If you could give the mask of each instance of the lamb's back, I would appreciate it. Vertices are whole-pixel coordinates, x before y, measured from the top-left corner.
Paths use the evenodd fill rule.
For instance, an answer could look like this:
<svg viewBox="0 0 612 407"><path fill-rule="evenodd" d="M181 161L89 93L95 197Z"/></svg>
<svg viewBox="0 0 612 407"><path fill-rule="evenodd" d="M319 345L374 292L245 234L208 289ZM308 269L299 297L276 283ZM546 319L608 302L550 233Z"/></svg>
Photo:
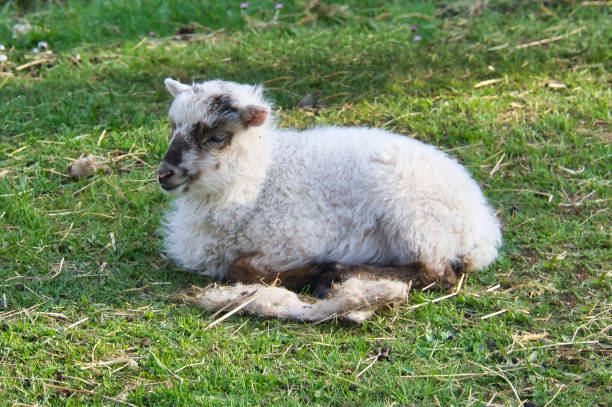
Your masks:
<svg viewBox="0 0 612 407"><path fill-rule="evenodd" d="M267 263L284 265L290 258L294 267L305 261L334 261L352 263L369 263L399 261L410 258L410 253L398 260L389 251L382 223L387 216L402 216L396 209L409 211L411 199L439 194L420 174L430 174L437 171L436 167L447 165L455 171L463 171L459 165L437 149L410 138L376 129L328 127L303 132L283 131L274 134L272 144L272 160L257 208L261 209L251 220L249 227L254 236L266 230L265 238L259 240L262 251L270 254L266 259ZM465 181L469 176L459 174ZM392 228L400 225L387 225Z"/></svg>
<svg viewBox="0 0 612 407"><path fill-rule="evenodd" d="M311 196L316 195L317 200L336 205L344 202L353 208L363 201L383 200L390 195L394 195L398 188L410 188L413 194L425 194L431 197L438 193L431 190L431 185L439 183L446 184L453 181L475 184L462 166L436 148L406 136L391 133L380 129L360 128L325 127L302 132L288 131L275 133L272 144L273 158L268 177L272 182L268 186L293 190Z"/></svg>

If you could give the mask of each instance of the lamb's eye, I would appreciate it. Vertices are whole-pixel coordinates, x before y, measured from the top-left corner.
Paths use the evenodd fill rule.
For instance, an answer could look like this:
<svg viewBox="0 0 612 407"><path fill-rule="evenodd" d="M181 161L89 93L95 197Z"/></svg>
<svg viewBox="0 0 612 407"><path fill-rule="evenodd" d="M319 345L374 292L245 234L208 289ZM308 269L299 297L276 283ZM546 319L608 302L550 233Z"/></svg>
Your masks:
<svg viewBox="0 0 612 407"><path fill-rule="evenodd" d="M209 141L212 143L217 143L215 144L222 143L224 140L224 138L220 136L214 136L209 139Z"/></svg>

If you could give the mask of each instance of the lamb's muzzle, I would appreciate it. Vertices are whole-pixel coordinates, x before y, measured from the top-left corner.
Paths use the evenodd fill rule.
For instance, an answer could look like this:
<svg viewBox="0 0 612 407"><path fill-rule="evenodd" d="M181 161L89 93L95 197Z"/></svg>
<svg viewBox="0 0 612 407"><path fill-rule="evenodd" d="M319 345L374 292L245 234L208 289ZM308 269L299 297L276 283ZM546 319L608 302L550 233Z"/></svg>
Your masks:
<svg viewBox="0 0 612 407"><path fill-rule="evenodd" d="M181 187L187 183L188 178L181 174L180 170L173 166L163 161L160 165L157 176L157 180L163 190L169 192ZM178 178L180 181L175 180Z"/></svg>
<svg viewBox="0 0 612 407"><path fill-rule="evenodd" d="M158 171L158 180L164 192L183 193L174 202L165 224L166 252L183 267L208 276L253 284L260 288L278 279L292 288L311 286L317 294L341 296L369 292L376 293L354 297L393 301L399 297L371 288L399 284L425 285L434 282L448 287L456 283L460 274L485 267L495 259L501 242L500 225L479 186L459 163L434 147L414 139L377 129L328 127L302 132L278 129L269 113L273 107L263 96L261 87L214 80L190 86L167 78L166 86L175 99L169 111L173 137ZM291 292L274 290L280 297L287 296L282 313L258 300L247 308L260 315L312 319L318 314L304 314L290 307L304 307L290 296ZM235 301L234 291L223 291L222 299ZM348 302L340 299L338 310L346 310Z"/></svg>

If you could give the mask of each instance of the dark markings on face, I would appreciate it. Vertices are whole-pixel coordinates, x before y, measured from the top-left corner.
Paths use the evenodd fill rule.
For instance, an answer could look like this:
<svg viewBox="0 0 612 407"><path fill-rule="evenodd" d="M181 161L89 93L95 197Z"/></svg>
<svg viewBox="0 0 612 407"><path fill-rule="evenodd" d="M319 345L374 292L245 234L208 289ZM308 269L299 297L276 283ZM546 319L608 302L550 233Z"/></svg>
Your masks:
<svg viewBox="0 0 612 407"><path fill-rule="evenodd" d="M216 95L210 97L208 104L208 110L213 113L221 117L231 116L232 113L237 113L237 109L233 106L231 97L228 95Z"/></svg>
<svg viewBox="0 0 612 407"><path fill-rule="evenodd" d="M164 158L169 164L178 165L181 161L182 156L185 151L194 150L201 154L212 151L220 151L230 146L236 127L239 122L239 118L238 109L232 105L232 101L229 95L215 95L210 98L207 105L208 110L212 116L217 118L211 125L201 122L196 123L188 130L184 134L183 131L176 132L177 127L177 123L171 119L171 124L174 137Z"/></svg>
<svg viewBox="0 0 612 407"><path fill-rule="evenodd" d="M200 122L196 122L193 126L189 131L189 138L194 141L194 143L200 147L204 145L207 141L211 129L207 124Z"/></svg>
<svg viewBox="0 0 612 407"><path fill-rule="evenodd" d="M218 120L212 128L203 123L196 123L189 132L189 139L196 147L200 151L222 150L231 144L233 134L230 123L225 120Z"/></svg>
<svg viewBox="0 0 612 407"><path fill-rule="evenodd" d="M166 152L163 160L169 164L177 166L181 163L182 159L183 153L191 148L191 146L182 136L176 136L171 142Z"/></svg>
<svg viewBox="0 0 612 407"><path fill-rule="evenodd" d="M209 98L207 105L207 109L212 117L217 118L209 125L202 122L196 123L189 131L189 140L201 151L222 150L230 145L234 134L236 125L239 121L238 109L233 106L231 97L228 95L214 95Z"/></svg>

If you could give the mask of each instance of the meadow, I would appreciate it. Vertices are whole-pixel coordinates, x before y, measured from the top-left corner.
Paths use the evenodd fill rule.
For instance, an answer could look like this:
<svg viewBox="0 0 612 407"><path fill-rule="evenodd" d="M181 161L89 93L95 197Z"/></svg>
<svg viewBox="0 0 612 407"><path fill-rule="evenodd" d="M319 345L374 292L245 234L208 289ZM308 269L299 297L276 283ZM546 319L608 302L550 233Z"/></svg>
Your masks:
<svg viewBox="0 0 612 407"><path fill-rule="evenodd" d="M0 405L112 405L145 406L196 405L469 406L610 406L612 402L612 252L611 247L612 97L610 68L612 59L612 4L608 1L393 1L273 1L34 0L3 2L0 11ZM234 315L210 327L217 317L180 299L184 287L209 285L209 279L183 271L164 256L160 225L170 200L156 185L155 174L170 139L167 111L171 98L162 84L167 76L187 82L218 78L248 83L264 83L281 127L307 128L324 125L381 127L437 146L464 164L480 184L503 224L504 244L496 263L472 276L455 292L414 290L406 303L385 309L361 326L338 321L306 323ZM80 155L93 154L102 167L90 177L74 180L66 170Z"/></svg>

